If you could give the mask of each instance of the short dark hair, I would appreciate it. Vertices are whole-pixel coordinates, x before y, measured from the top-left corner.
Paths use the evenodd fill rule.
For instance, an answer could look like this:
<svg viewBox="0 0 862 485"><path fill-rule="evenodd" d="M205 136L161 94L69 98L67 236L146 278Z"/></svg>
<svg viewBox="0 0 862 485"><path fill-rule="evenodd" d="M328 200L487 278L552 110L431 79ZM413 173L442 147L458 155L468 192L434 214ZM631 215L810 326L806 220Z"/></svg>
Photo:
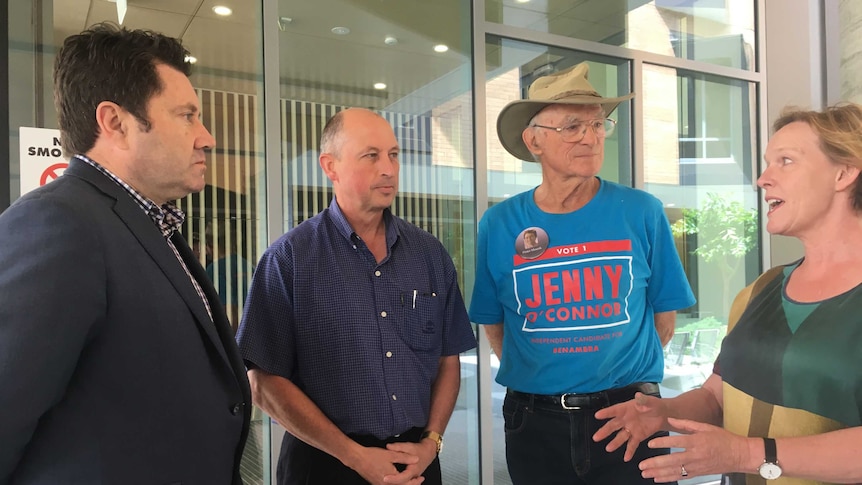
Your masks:
<svg viewBox="0 0 862 485"><path fill-rule="evenodd" d="M186 60L188 53L179 40L148 30L130 30L108 22L95 25L81 33L66 38L55 59L54 72L54 98L63 147L67 154L85 153L93 147L98 136L99 129L94 115L96 107L103 101L111 101L128 111L148 130L149 126L146 109L150 98L160 93L164 88L156 71L156 64L165 64L189 76L191 72L191 65Z"/></svg>

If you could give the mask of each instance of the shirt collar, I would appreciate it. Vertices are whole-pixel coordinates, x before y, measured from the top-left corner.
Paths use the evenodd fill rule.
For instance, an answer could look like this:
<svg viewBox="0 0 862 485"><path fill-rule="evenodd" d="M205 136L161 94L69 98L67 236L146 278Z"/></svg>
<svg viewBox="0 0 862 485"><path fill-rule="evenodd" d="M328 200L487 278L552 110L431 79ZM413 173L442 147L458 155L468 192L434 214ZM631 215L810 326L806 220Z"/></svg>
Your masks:
<svg viewBox="0 0 862 485"><path fill-rule="evenodd" d="M329 216L335 225L339 233L353 245L354 237L358 237L337 203L336 199L334 196L329 207ZM389 207L383 211L383 218L386 229L386 237L387 245L390 249L399 237L399 231L395 224L392 223L394 218Z"/></svg>
<svg viewBox="0 0 862 485"><path fill-rule="evenodd" d="M153 221L161 231L164 237L168 238L172 236L174 232L178 231L184 222L185 214L173 202L168 202L160 206L150 199L141 194L115 174L97 162L82 154L77 154L74 157L91 166L124 189L128 194L136 203Z"/></svg>

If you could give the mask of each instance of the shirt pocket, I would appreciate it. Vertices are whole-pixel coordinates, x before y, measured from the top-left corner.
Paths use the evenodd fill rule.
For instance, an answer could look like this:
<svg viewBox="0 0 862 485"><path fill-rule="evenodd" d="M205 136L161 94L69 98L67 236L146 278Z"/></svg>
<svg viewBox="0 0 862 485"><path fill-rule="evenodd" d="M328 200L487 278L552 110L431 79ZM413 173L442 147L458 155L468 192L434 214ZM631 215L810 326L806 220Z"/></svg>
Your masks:
<svg viewBox="0 0 862 485"><path fill-rule="evenodd" d="M402 333L407 344L414 350L427 352L439 349L441 344L442 326L442 298L434 291L411 290L402 293L402 303L405 313L405 324L402 329Z"/></svg>

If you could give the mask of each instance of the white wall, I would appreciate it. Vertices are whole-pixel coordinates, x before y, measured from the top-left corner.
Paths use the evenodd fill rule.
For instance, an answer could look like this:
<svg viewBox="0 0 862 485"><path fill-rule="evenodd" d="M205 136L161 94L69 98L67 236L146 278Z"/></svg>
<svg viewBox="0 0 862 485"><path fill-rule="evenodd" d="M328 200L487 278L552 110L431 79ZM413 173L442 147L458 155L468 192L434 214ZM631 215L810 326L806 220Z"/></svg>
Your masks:
<svg viewBox="0 0 862 485"><path fill-rule="evenodd" d="M808 109L823 109L826 97L826 66L823 29L824 19L822 2L830 3L836 0L765 0L766 72L767 119L770 127L767 131L771 134L771 124L778 116L784 107L790 105ZM802 256L802 246L796 239L782 236L770 236L770 266L792 262Z"/></svg>

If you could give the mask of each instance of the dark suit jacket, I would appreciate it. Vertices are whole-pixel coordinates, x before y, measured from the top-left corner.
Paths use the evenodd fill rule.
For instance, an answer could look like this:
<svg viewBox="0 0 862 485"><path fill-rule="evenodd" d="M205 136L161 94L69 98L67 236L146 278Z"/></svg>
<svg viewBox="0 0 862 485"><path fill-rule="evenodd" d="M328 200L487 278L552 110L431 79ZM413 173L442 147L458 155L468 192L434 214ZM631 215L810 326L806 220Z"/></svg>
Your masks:
<svg viewBox="0 0 862 485"><path fill-rule="evenodd" d="M210 485L239 483L239 464L249 425L251 401L246 373L218 296L182 236L177 233L172 239L189 268L204 289L213 312L213 324L191 282L155 224L122 188L87 164L74 159L61 178L20 198L0 216L0 484L193 484Z"/></svg>

